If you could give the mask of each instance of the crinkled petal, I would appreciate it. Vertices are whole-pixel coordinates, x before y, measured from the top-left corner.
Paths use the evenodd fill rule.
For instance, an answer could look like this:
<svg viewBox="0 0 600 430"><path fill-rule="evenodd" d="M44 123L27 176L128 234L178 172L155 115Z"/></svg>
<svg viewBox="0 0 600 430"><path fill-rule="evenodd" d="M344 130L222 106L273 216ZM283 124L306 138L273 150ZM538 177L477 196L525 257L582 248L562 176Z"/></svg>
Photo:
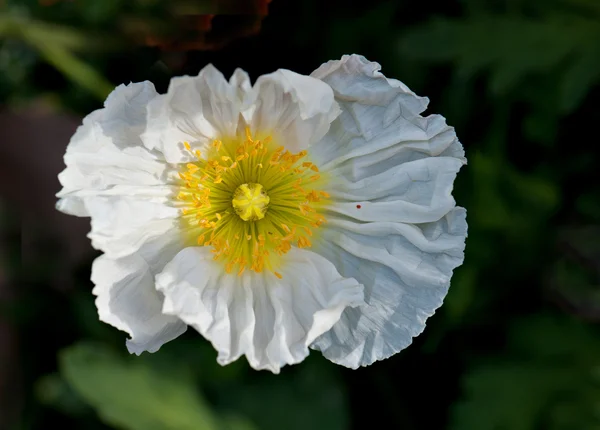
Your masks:
<svg viewBox="0 0 600 430"><path fill-rule="evenodd" d="M229 83L214 66L208 65L196 76L175 77L171 80L167 93L154 99L148 106L148 128L141 138L148 149L159 149L169 163L180 163L189 159L189 155L184 149L183 142L188 142L195 148L203 148L214 139L228 137L235 135L246 95L250 87L249 79L246 73L237 69Z"/></svg>
<svg viewBox="0 0 600 430"><path fill-rule="evenodd" d="M133 253L145 242L154 237L158 237L170 232L180 232L180 224L178 219L180 215L180 210L172 206L171 197L174 193L174 189L168 186L158 187L135 187L120 186L91 197L81 197L86 209L91 217L91 230L88 236L92 241L94 248L101 250L113 257L120 257Z"/></svg>
<svg viewBox="0 0 600 430"><path fill-rule="evenodd" d="M418 97L399 81L388 79L379 72L379 65L354 54L323 65L311 75L331 85L342 111L325 137L311 148L311 154L331 179L329 192L332 198L320 240L315 242L314 250L333 262L342 276L354 278L365 286L365 305L344 311L341 319L329 332L321 336L313 345L334 362L354 368L391 356L406 347L424 329L425 321L441 304L448 290L453 269L462 263L465 237L467 232L465 210L457 207L451 194L456 174L465 162L464 152L452 128L447 126L443 117L435 114L424 118L420 115L427 106L427 99Z"/></svg>
<svg viewBox="0 0 600 430"><path fill-rule="evenodd" d="M255 104L250 122L253 133L271 135L275 141L282 145L291 152L298 152L318 141L326 134L332 121L339 115L339 108L334 99L333 92L329 86L317 79L307 76L297 74L288 70L281 69L273 73L262 76L258 79L253 89L253 100Z"/></svg>
<svg viewBox="0 0 600 430"><path fill-rule="evenodd" d="M375 222L364 224L337 218L328 219L328 228L323 231L323 238L314 250L331 261L343 276L355 278L365 286L365 305L346 309L334 327L315 341L312 347L322 351L325 357L336 363L352 368L369 365L376 361L387 358L410 345L412 339L423 331L426 321L442 303L447 293L453 269L463 263L464 243L467 231L466 212L463 208L455 208L439 220L434 222L414 225L388 222Z"/></svg>
<svg viewBox="0 0 600 430"><path fill-rule="evenodd" d="M258 273L247 271L240 276L225 274L222 263L213 260L213 255L207 247L191 247L183 250L169 263L157 278L157 288L165 294L163 312L176 316L190 325L211 341L219 353L218 362L224 366L245 354L251 366L256 369L268 369L277 374L284 364L298 363L308 355L308 346L319 336L329 330L338 319L343 310L363 303L363 288L355 280L341 277L332 264L322 257L310 251L293 249L287 254L285 263L281 270L282 279L278 279L273 273Z"/></svg>
<svg viewBox="0 0 600 430"><path fill-rule="evenodd" d="M240 100L242 102L242 106L245 107L248 101L249 94L251 90L251 84L249 76L243 69L237 68L234 72L229 81L229 84L236 90L237 94L237 100Z"/></svg>
<svg viewBox="0 0 600 430"><path fill-rule="evenodd" d="M57 205L58 209L67 213L80 216L90 216L82 202L80 193L85 192L87 196L92 195L94 190L105 190L116 185L140 185L151 186L164 184L167 166L159 154L149 152L141 145L140 134L145 128L146 120L146 104L158 95L150 82L118 86L107 98L104 108L93 112L85 118L68 145L64 159L67 168L58 175L63 188L57 195L60 199Z"/></svg>
<svg viewBox="0 0 600 430"><path fill-rule="evenodd" d="M105 255L98 257L94 262L92 268L92 280L95 286L92 292L97 296L96 305L101 320L129 334L131 338L127 342L127 348L132 353L140 354L144 351L155 352L165 343L177 337L185 331L188 326L176 317L162 314L163 296L155 287L155 275L163 269L166 262L170 260L181 247L177 237L173 235L165 235L146 242L136 254L120 258L112 258Z"/></svg>
<svg viewBox="0 0 600 430"><path fill-rule="evenodd" d="M355 55L345 55L339 60L332 60L323 64L310 75L313 77L322 80L332 87L338 101L351 103L357 101L366 106L378 106L383 108L384 116L382 120L388 123L401 112L404 117L415 117L425 110L429 101L427 97L419 97L400 81L387 78L379 71L381 67L378 63L368 61L364 56ZM368 138L371 133L377 133L377 129L362 128L357 124L361 133ZM358 118L363 110L355 105L351 111Z"/></svg>
<svg viewBox="0 0 600 430"><path fill-rule="evenodd" d="M330 170L345 163L345 170L352 173L354 180L359 180L409 161L439 155L452 157L464 160L464 152L452 127L447 126L444 118L438 115L420 116L427 106L429 99L417 96L399 81L387 78L379 72L380 64L367 61L363 56L351 55L324 64L311 75L322 80L331 86L342 111L338 118L332 123L330 131L319 143L311 148L311 155L318 159L322 170ZM359 166L353 166L355 157L365 158Z"/></svg>
<svg viewBox="0 0 600 430"><path fill-rule="evenodd" d="M65 213L92 217L90 236L93 246L109 254L112 259L132 254L147 240L178 228L176 220L180 213L171 203L171 196L175 191L170 175L170 169L160 154L149 150L142 145L140 135L146 127L147 104L157 96L152 83L144 83L118 86L106 100L104 108L96 111L86 117L68 145L65 160L67 167L58 177L64 187L58 194L57 208Z"/></svg>
<svg viewBox="0 0 600 430"><path fill-rule="evenodd" d="M437 221L455 206L455 201L452 196L453 182L463 162L459 159L448 157L430 157L405 163L380 173L374 173L378 168L373 167L374 174L358 181L351 181L343 169L333 169L331 185L329 189L333 202L328 206L328 210L362 221L383 221L413 223ZM360 165L363 159L356 159L355 164Z"/></svg>

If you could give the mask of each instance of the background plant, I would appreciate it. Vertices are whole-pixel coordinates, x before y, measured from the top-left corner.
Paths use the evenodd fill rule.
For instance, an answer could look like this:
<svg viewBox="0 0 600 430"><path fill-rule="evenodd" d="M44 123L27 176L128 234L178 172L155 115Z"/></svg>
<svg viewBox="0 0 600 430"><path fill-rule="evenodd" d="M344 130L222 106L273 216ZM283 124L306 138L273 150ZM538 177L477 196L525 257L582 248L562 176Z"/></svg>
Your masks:
<svg viewBox="0 0 600 430"><path fill-rule="evenodd" d="M1 302L0 319L7 321L19 340L18 360L21 388L9 429L39 429L54 425L90 429L116 428L136 430L289 429L341 430L369 428L374 418L401 429L520 430L599 429L600 301L600 195L598 137L594 127L600 122L600 4L594 0L466 0L451 2L374 1L351 4L340 1L271 2L268 17L261 13L267 2L257 2L254 15L220 16L217 2L194 2L192 11L185 2L135 1L67 1L49 2L5 0L0 20L0 96L5 110L14 111L41 101L55 111L83 115L100 106L105 94L118 83L150 79L163 91L171 75L192 74L211 61L228 76L237 66L246 69L253 78L281 67L307 74L323 62L354 51L382 64L385 75L401 79L414 91L431 99L430 111L445 115L466 147L469 164L458 177L456 200L468 209L469 232L465 264L457 270L446 302L411 347L389 360L355 371L337 368L316 355L277 376L251 371L243 360L225 368L216 365L214 350L192 332L153 355L130 357L124 352L123 334L97 321L89 279L90 253L71 274L57 273L61 238L48 231L35 231L37 258L26 261L20 258L19 211L9 204L3 205L4 260L13 294ZM170 27L191 29L181 41L168 31ZM197 14L218 13L203 22ZM231 2L221 2L222 10L233 7Z"/></svg>

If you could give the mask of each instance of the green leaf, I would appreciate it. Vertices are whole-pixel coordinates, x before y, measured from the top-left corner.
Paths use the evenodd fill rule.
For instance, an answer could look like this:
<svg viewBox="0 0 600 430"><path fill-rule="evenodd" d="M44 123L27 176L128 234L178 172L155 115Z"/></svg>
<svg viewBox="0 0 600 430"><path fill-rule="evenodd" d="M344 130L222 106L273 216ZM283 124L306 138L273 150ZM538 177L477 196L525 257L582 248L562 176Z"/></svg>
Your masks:
<svg viewBox="0 0 600 430"><path fill-rule="evenodd" d="M285 367L280 375L260 374L254 381L241 385L223 386L221 394L223 405L242 413L253 420L261 430L344 430L349 428L349 412L344 389L339 380L338 369L329 362L313 353L300 365L293 368Z"/></svg>
<svg viewBox="0 0 600 430"><path fill-rule="evenodd" d="M553 317L542 314L534 318L529 319L525 323L515 324L512 329L510 335L512 350L519 355L531 359L542 359L547 362L556 361L562 363L567 362L573 364L577 363L590 369L595 366L600 364L600 344L593 330L582 322L572 320L567 317Z"/></svg>
<svg viewBox="0 0 600 430"><path fill-rule="evenodd" d="M600 224L600 189L599 189L583 194L577 198L576 205L578 212L592 220Z"/></svg>
<svg viewBox="0 0 600 430"><path fill-rule="evenodd" d="M469 77L481 72L489 72L489 87L494 94L503 95L528 78L546 76L549 71L559 67L566 62L572 63L570 70L565 76L563 87L563 109L568 110L574 107L592 84L599 78L600 66L597 53L597 41L600 35L597 23L573 15L538 20L515 16L484 16L459 19L438 19L409 32L402 38L401 49L405 55L430 61L454 63L458 76Z"/></svg>
<svg viewBox="0 0 600 430"><path fill-rule="evenodd" d="M600 79L600 47L596 44L590 45L583 45L580 55L575 58L566 72L560 89L561 103L560 109L564 113L569 113L576 109L581 103L594 83ZM590 33L590 38L596 39L600 38L600 32Z"/></svg>
<svg viewBox="0 0 600 430"><path fill-rule="evenodd" d="M568 383L570 374L566 373L557 375L554 368L535 367L519 364L504 364L495 366L482 366L470 372L463 382L465 393L468 399L459 403L454 409L452 429L469 430L495 430L500 428L514 430L535 430L538 418L547 400L547 394L557 379L561 379L563 384Z"/></svg>
<svg viewBox="0 0 600 430"><path fill-rule="evenodd" d="M573 6L577 6L581 8L583 12L589 15L595 15L600 18L600 3L596 0L562 0L565 4Z"/></svg>
<svg viewBox="0 0 600 430"><path fill-rule="evenodd" d="M35 389L37 397L43 404L51 405L57 409L71 415L77 415L88 411L89 407L73 389L64 380L59 374L50 374L44 376L37 381Z"/></svg>
<svg viewBox="0 0 600 430"><path fill-rule="evenodd" d="M225 430L256 430L256 427L248 421L235 415L228 415L224 417L222 428Z"/></svg>
<svg viewBox="0 0 600 430"><path fill-rule="evenodd" d="M108 95L115 87L109 82L93 68L84 62L80 60L70 52L58 44L49 44L37 34L26 34L25 38L30 44L34 46L47 61L66 76L87 90L101 100L105 100Z"/></svg>
<svg viewBox="0 0 600 430"><path fill-rule="evenodd" d="M523 125L523 133L526 138L530 140L544 144L546 146L551 146L555 141L559 124L559 119L554 112L550 113L542 109L534 109L524 118Z"/></svg>
<svg viewBox="0 0 600 430"><path fill-rule="evenodd" d="M217 420L199 395L190 379L176 368L171 372L159 372L138 357L126 361L104 347L82 343L62 351L60 355L60 370L65 379L84 400L96 409L101 418L107 423L120 428L134 430L215 430L219 428Z"/></svg>
<svg viewBox="0 0 600 430"><path fill-rule="evenodd" d="M86 89L101 100L105 100L107 96L115 87L93 68L73 55L72 50L85 48L89 50L95 44L82 33L73 29L37 21L30 21L21 17L9 16L0 18L0 35L23 40L37 50L44 59L67 77Z"/></svg>
<svg viewBox="0 0 600 430"><path fill-rule="evenodd" d="M505 229L512 221L512 214L508 203L504 197L497 192L499 182L502 177L504 171L502 165L491 156L480 152L474 152L470 157L469 162L471 173L478 186L476 187L472 196L471 208L475 210L471 211L470 221L485 228L492 229Z"/></svg>
<svg viewBox="0 0 600 430"><path fill-rule="evenodd" d="M52 45L57 45L65 49L77 51L104 50L117 46L117 40L108 35L102 35L102 37L94 37L87 33L75 28L42 21L29 19L24 17L12 14L8 14L0 19L0 35L4 38L18 38L25 39L32 37L38 40L43 40L45 44Z"/></svg>
<svg viewBox="0 0 600 430"><path fill-rule="evenodd" d="M506 174L508 184L514 193L514 197L519 199L522 202L527 205L527 209L535 209L543 213L550 213L558 207L561 198L560 193L556 185L550 177L545 177L541 175L524 174L516 170L507 169Z"/></svg>
<svg viewBox="0 0 600 430"><path fill-rule="evenodd" d="M455 274L448 294L444 302L444 309L450 322L454 324L458 324L472 304L474 299L478 281L478 274L477 267L472 265L467 265L458 269Z"/></svg>
<svg viewBox="0 0 600 430"><path fill-rule="evenodd" d="M4 37L11 34L15 31L15 26L13 21L9 15L5 15L0 17L0 36Z"/></svg>
<svg viewBox="0 0 600 430"><path fill-rule="evenodd" d="M514 323L509 333L509 344L505 357L496 356L494 360L474 367L464 376L463 389L464 399L453 406L450 428L458 430L536 430L591 429L600 427L600 419L595 414L600 398L600 387L592 372L600 365L600 344L596 333L581 323L567 319L543 315Z"/></svg>
<svg viewBox="0 0 600 430"><path fill-rule="evenodd" d="M547 286L552 295L568 312L593 321L598 321L600 317L600 267L597 263L600 259L600 227L596 225L580 226L574 226L561 228L558 245L562 251L560 257L555 261L546 277ZM589 360L600 354L600 348L594 349L586 347L581 356L589 355Z"/></svg>

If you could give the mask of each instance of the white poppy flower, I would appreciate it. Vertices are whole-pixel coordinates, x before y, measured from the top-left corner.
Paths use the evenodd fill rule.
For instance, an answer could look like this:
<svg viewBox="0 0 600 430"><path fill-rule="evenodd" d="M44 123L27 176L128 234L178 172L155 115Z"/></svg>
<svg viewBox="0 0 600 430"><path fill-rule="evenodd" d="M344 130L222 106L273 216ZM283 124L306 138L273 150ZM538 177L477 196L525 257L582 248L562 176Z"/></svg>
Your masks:
<svg viewBox="0 0 600 430"><path fill-rule="evenodd" d="M106 100L105 107L87 116L67 147L57 209L73 215L90 217L92 245L105 253L93 263L92 278L100 319L131 335L126 345L132 353L152 352L184 332L188 324L210 340L218 352L218 363L227 364L245 355L252 367L277 373L283 365L301 362L313 347L332 361L354 369L388 357L405 348L424 329L425 321L440 306L448 290L453 269L462 263L466 231L465 210L456 206L451 194L454 178L466 159L454 132L440 115L421 116L429 100L417 96L404 85L379 73L379 65L354 55L324 64L308 77L283 69L259 78L253 87L246 73L238 69L229 81L211 65L194 77L173 78L166 94L158 95L150 82L118 86Z"/></svg>

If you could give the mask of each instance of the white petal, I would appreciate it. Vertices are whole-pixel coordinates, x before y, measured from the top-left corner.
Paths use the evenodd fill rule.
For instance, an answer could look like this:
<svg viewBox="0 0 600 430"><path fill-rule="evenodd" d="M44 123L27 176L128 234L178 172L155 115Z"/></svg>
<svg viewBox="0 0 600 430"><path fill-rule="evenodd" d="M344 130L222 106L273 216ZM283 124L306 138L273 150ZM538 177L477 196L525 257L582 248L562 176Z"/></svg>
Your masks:
<svg viewBox="0 0 600 430"><path fill-rule="evenodd" d="M393 79L389 79L379 72L381 66L375 62L369 62L365 57L358 55L345 55L339 60L333 60L323 64L310 75L313 77L322 80L332 87L337 97L346 101L360 101L361 104L384 107L387 119L392 116L392 112L400 110L404 112L405 116L416 116L426 109L429 100L425 97L419 97L400 81ZM362 133L367 135L366 130L362 129Z"/></svg>
<svg viewBox="0 0 600 430"><path fill-rule="evenodd" d="M101 250L113 258L117 258L128 255L138 250L141 245L148 240L168 233L173 234L180 231L180 225L178 221L180 214L179 210L172 205L172 195L176 192L174 187L164 185L158 186L117 185L104 190L86 189L73 192L68 199L63 199L57 204L57 208L72 214L78 209L80 216L91 216L91 230L88 236L91 240L94 248Z"/></svg>
<svg viewBox="0 0 600 430"><path fill-rule="evenodd" d="M118 86L106 100L104 108L96 111L87 116L70 141L64 158L67 168L58 176L63 188L57 196L61 198L57 204L57 208L64 212L80 216L89 216L78 194L85 189L89 197L91 190L104 190L116 185L162 185L167 167L162 158L146 150L141 144L140 135L146 125L146 104L157 95L152 84L148 82Z"/></svg>
<svg viewBox="0 0 600 430"><path fill-rule="evenodd" d="M251 84L250 79L248 75L243 69L237 68L234 72L229 81L229 84L235 88L237 92L237 99L243 101L247 98L248 94L251 90Z"/></svg>
<svg viewBox="0 0 600 430"><path fill-rule="evenodd" d="M330 87L319 80L311 77L297 74L288 70L281 69L271 74L262 76L257 81L253 89L256 104L251 122L252 132L271 134L276 142L284 146L293 153L307 148L312 144L320 140L327 132L331 123L339 114L339 108L333 97L333 93Z"/></svg>
<svg viewBox="0 0 600 430"><path fill-rule="evenodd" d="M235 135L244 99L249 88L249 80L245 72L238 69L228 83L223 76L213 65L208 65L195 77L188 76L172 78L167 93L154 99L148 108L149 116L149 126L141 138L147 148L160 150L169 163L178 163L186 161L190 156L184 151L183 142L187 141L194 147L202 147L214 139Z"/></svg>
<svg viewBox="0 0 600 430"><path fill-rule="evenodd" d="M163 296L155 288L155 276L181 247L176 237L164 236L148 242L135 254L120 258L111 258L105 255L98 257L94 262L92 268L92 280L95 286L92 292L97 296L96 303L101 320L129 334L132 338L127 341L129 352L139 354L144 351L155 352L165 343L175 338L184 332L187 326L177 318L162 313Z"/></svg>
<svg viewBox="0 0 600 430"><path fill-rule="evenodd" d="M463 163L460 159L448 157L430 157L405 163L382 172L355 182L348 179L351 175L341 168L331 170L332 181L329 190L333 201L327 209L362 221L383 221L413 223L437 221L455 206L455 201L451 194L455 177ZM355 165L360 166L363 158L356 158ZM379 170L374 165L372 171Z"/></svg>
<svg viewBox="0 0 600 430"><path fill-rule="evenodd" d="M71 197L61 200L57 205L58 209L71 214L91 217L91 230L88 235L94 248L103 251L111 257L116 258L128 255L138 250L143 243L150 239L167 233L172 234L180 232L181 225L178 220L180 216L180 211L172 205L172 196L175 188L168 186L155 187L133 186L115 186L107 190L83 190L76 193L76 197Z"/></svg>
<svg viewBox="0 0 600 430"><path fill-rule="evenodd" d="M462 264L466 231L466 211L462 208L455 208L440 220L430 223L411 225L387 222L377 222L361 224L342 219L328 219L328 226L315 250L333 262L343 276L355 278L365 286L365 305L345 310L341 318L330 331L318 338L312 346L322 351L324 356L336 363L352 368L369 365L375 361L387 358L410 345L412 339L423 331L426 319L441 305L448 290L453 269Z"/></svg>
<svg viewBox="0 0 600 430"><path fill-rule="evenodd" d="M268 369L277 374L283 365L301 362L308 354L308 347L317 337L331 328L345 308L363 303L363 288L354 280L341 277L330 262L310 251L293 249L286 256L286 262L281 271L284 278L280 280L272 273L257 273L246 271L240 276L225 273L221 262L215 262L208 247L190 247L181 251L157 278L157 288L165 294L164 313L176 315L211 341L219 353L218 362L223 365L232 362L244 354L253 368Z"/></svg>
<svg viewBox="0 0 600 430"><path fill-rule="evenodd" d="M93 246L116 258L133 253L146 241L153 237L177 230L178 225L175 220L179 215L179 211L170 205L175 188L168 185L170 169L160 154L148 150L141 144L140 133L146 128L146 109L148 102L158 96L150 82L117 87L106 100L104 108L94 112L84 119L83 124L71 139L64 158L67 168L58 176L64 188L58 193L60 199L56 206L61 211L80 216L90 216L92 229L89 235Z"/></svg>
<svg viewBox="0 0 600 430"><path fill-rule="evenodd" d="M385 78L379 71L380 67L377 63L368 62L363 56L344 56L340 61L330 61L311 74L330 85L342 110L341 115L332 123L330 131L321 142L311 148L311 154L319 161L321 170L330 170L343 164L353 164L356 157L363 157L361 166L348 166L346 170L353 170L353 179L358 180L383 171L401 163L431 156L444 155L464 160L464 152L456 137L453 128L446 125L444 118L438 115L423 117L419 115L427 107L428 99L417 96L399 81ZM377 168L375 172L371 170L371 166Z"/></svg>
<svg viewBox="0 0 600 430"><path fill-rule="evenodd" d="M147 240L167 234L176 234L180 231L179 218L180 213L178 209L170 205L173 189L167 186L159 187L132 187L120 186L92 197L83 197L82 201L91 217L91 231L88 236L92 241L94 248L101 250L113 257L125 256L134 252Z"/></svg>
<svg viewBox="0 0 600 430"><path fill-rule="evenodd" d="M325 64L312 74L331 86L342 111L325 137L311 148L311 154L331 179L329 191L333 200L319 242L315 241L313 249L334 263L342 276L355 278L365 286L365 306L346 310L337 324L315 342L314 347L323 351L326 357L337 363L354 368L391 356L406 347L424 329L425 321L441 304L449 287L452 270L462 263L466 226L464 209L455 207L455 202L451 194L456 173L465 162L463 149L452 128L447 126L443 117L436 115L425 117L420 116L429 100L417 96L399 81L388 79L379 72L380 66L354 54Z"/></svg>

